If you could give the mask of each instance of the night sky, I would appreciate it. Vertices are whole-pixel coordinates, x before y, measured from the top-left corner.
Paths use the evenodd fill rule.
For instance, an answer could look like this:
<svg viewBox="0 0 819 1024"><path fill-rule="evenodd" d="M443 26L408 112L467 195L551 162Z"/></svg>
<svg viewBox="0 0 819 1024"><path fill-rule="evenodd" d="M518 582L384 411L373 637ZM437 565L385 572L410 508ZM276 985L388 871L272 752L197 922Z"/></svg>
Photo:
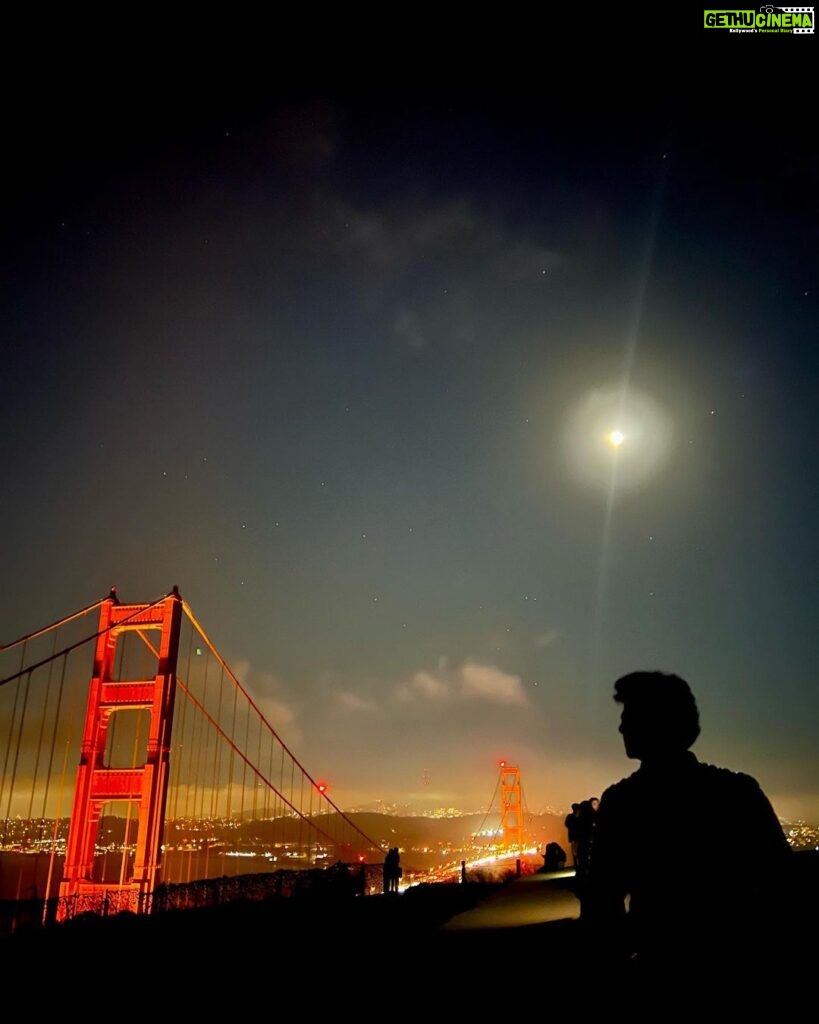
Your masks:
<svg viewBox="0 0 819 1024"><path fill-rule="evenodd" d="M493 797L499 757L519 765L529 810L564 809L637 768L622 752L611 685L620 673L651 667L686 676L700 703L703 731L694 751L703 759L755 774L782 816L819 821L818 545L817 150L815 119L797 88L756 82L753 102L723 102L727 81L673 67L648 83L603 83L594 93L555 88L553 76L463 78L455 85L282 72L243 77L141 67L109 56L103 69L51 60L4 98L6 158L2 299L0 562L0 640L8 642L118 589L123 602L150 602L178 585L203 627L299 759L345 809L382 802L481 811Z"/></svg>

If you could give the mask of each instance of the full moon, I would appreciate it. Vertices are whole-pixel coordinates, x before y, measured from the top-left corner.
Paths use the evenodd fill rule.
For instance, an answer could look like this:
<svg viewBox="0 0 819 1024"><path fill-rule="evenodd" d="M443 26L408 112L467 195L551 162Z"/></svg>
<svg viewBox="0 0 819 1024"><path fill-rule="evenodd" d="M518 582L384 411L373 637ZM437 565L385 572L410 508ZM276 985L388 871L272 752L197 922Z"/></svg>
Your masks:
<svg viewBox="0 0 819 1024"><path fill-rule="evenodd" d="M666 413L650 396L635 389L614 385L591 390L579 397L568 412L565 422L563 445L567 469L578 481L607 493L612 484L612 474L615 469L618 491L629 490L645 484L656 474L668 457L672 441L671 423Z"/></svg>

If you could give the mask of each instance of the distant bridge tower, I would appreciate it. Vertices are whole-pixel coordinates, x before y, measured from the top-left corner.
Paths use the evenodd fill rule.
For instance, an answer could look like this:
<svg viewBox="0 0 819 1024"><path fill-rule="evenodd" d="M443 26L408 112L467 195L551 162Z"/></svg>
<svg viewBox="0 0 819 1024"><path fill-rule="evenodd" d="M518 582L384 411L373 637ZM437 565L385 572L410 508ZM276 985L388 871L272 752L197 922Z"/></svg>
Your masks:
<svg viewBox="0 0 819 1024"><path fill-rule="evenodd" d="M508 850L523 851L523 821L522 792L519 767L509 765L504 761L499 761L502 808L501 824L504 847Z"/></svg>
<svg viewBox="0 0 819 1024"><path fill-rule="evenodd" d="M145 912L151 908L148 899L160 881L161 849L169 775L169 754L177 677L177 665L183 603L175 586L171 594L156 603L143 605L120 605L114 589L101 606L96 650L89 690L79 766L77 771L63 876L59 890L58 920L85 910L99 912L106 909ZM137 807L138 825L132 876L119 883L96 882L93 877L95 847L103 806L113 801L129 801ZM106 767L106 740L113 715L123 712L149 710L150 721L144 765L131 768ZM125 631L161 630L156 674L152 680L120 681L113 678L118 642Z"/></svg>

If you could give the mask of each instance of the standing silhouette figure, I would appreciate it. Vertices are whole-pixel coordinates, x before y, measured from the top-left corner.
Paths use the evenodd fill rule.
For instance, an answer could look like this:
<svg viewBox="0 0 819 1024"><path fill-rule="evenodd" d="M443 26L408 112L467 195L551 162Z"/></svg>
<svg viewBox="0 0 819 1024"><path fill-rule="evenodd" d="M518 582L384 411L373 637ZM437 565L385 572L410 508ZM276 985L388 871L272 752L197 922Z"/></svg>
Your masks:
<svg viewBox="0 0 819 1024"><path fill-rule="evenodd" d="M579 881L584 881L588 874L594 832L599 801L595 796L584 800L579 805L577 815L577 822L575 826L576 850L575 856L576 862L576 876Z"/></svg>
<svg viewBox="0 0 819 1024"><path fill-rule="evenodd" d="M572 867L577 868L578 864L577 831L579 820L579 816L580 804L576 802L571 804L571 810L564 820L564 825L566 829L568 841L572 855Z"/></svg>
<svg viewBox="0 0 819 1024"><path fill-rule="evenodd" d="M390 891L398 894L399 888L399 881L402 876L403 872L400 862L400 852L398 847L394 847L392 853L390 887Z"/></svg>
<svg viewBox="0 0 819 1024"><path fill-rule="evenodd" d="M400 854L398 846L390 849L385 856L383 868L384 890L385 893L397 893L399 890L399 880L403 873L400 863Z"/></svg>
<svg viewBox="0 0 819 1024"><path fill-rule="evenodd" d="M631 978L675 980L686 993L694 982L728 984L732 999L738 999L749 981L757 983L763 972L772 970L784 937L782 933L793 854L773 807L757 781L749 775L702 762L689 750L700 734L699 708L687 682L676 675L657 672L635 672L616 680L613 699L622 706L620 729L627 757L641 761L639 770L604 790L598 808L581 916L600 966L627 970Z"/></svg>

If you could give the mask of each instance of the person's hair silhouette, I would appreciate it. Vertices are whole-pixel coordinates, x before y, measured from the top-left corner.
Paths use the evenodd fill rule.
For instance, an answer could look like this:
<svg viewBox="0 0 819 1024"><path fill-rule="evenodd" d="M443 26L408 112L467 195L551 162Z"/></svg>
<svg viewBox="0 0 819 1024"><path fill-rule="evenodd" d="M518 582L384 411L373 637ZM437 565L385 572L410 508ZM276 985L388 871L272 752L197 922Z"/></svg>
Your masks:
<svg viewBox="0 0 819 1024"><path fill-rule="evenodd" d="M628 964L631 971L644 967L689 981L707 977L723 979L735 964L735 981L763 962L782 937L768 934L778 924L776 892L792 859L791 848L769 800L753 776L700 762L689 749L700 735L699 710L688 683L677 675L645 671L628 674L615 682L614 700L622 706L620 728L627 757L641 761L640 769L602 792L580 912L604 964Z"/></svg>
<svg viewBox="0 0 819 1024"><path fill-rule="evenodd" d="M617 680L614 687L614 700L622 705L620 730L627 756L640 761L688 750L700 735L700 724L698 708L688 683L677 675L654 672L634 672Z"/></svg>

